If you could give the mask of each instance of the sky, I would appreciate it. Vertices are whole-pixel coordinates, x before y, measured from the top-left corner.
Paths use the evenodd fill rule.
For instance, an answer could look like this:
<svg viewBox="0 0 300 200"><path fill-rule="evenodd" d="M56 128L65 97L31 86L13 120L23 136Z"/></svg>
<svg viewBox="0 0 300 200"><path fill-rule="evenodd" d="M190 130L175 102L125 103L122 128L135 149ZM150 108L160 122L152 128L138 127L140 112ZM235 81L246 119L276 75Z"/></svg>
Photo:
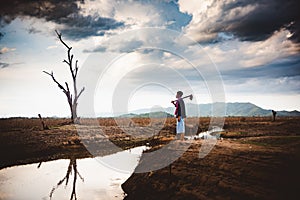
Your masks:
<svg viewBox="0 0 300 200"><path fill-rule="evenodd" d="M181 90L187 95L192 93L196 98L191 103L232 102L251 102L265 109L284 110L300 110L300 16L298 10L300 6L298 0L147 0L96 0L74 1L42 0L38 1L28 0L5 0L1 2L0 15L0 117L13 117L17 116L34 117L39 113L43 116L53 116L64 117L70 115L66 97L49 76L41 71L54 72L55 78L64 85L65 80L71 83L70 72L66 63L61 62L67 57L66 49L56 36L55 30L61 33L64 41L72 47L72 51L79 64L78 88L86 87L80 99L79 104L79 114L85 115L85 110L91 110L98 115L106 116L111 113L131 111L142 108L158 109L171 106L170 102L174 97L177 90Z"/></svg>

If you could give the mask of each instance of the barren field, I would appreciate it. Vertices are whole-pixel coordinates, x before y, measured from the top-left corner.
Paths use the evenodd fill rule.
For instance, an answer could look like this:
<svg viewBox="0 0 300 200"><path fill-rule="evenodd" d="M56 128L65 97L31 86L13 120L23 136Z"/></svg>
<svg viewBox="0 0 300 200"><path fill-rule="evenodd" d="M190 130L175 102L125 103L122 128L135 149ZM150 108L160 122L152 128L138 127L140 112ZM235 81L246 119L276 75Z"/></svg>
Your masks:
<svg viewBox="0 0 300 200"><path fill-rule="evenodd" d="M299 118L279 118L273 123L270 118L256 117L233 117L226 118L224 128L216 145L210 153L204 158L200 159L198 155L203 140L193 140L189 149L169 167L148 173L135 173L122 185L123 189L127 194L126 199L264 199L298 199L300 192L300 127ZM67 119L45 119L45 123L49 126L49 130L43 130L39 119L12 118L0 120L0 136L1 162L0 169L11 166L45 161L64 158L80 158L96 156L89 153L86 148L92 147L100 141L109 140L122 149L127 149L135 146L146 145L152 147L150 151L160 148L174 138L175 130L175 119L168 119L163 125L159 120L150 123L150 119L133 119L133 123L125 119L120 119L117 125L113 118L97 119L97 126L89 119L84 119L82 124L77 126L72 125ZM199 121L197 132L207 131L210 118L187 119ZM96 152L96 155L105 155L113 153L108 146L103 145L100 152ZM139 163L143 164L143 155ZM77 134L80 129L81 134Z"/></svg>
<svg viewBox="0 0 300 200"><path fill-rule="evenodd" d="M48 130L43 130L40 119L14 118L0 120L0 148L1 160L0 169L7 167L21 164L25 164L48 161L57 159L80 158L109 155L115 153L116 149L111 150L110 141L121 149L118 150L126 149L147 144L153 146L166 143L173 138L173 133L176 127L172 124L173 119L169 119L162 129L155 126L149 126L150 120L146 119L133 119L134 123L128 124L128 119L119 119L117 124L114 119L99 119L95 120L87 119L83 119L81 125L72 125L68 119L45 119L45 122L49 128ZM93 156L86 148L90 150L94 148L101 151L93 151ZM160 133L157 135L152 135L155 131Z"/></svg>
<svg viewBox="0 0 300 200"><path fill-rule="evenodd" d="M210 153L202 159L198 156L199 150L203 140L195 140L190 147L182 156L169 166L157 171L146 173L135 173L122 185L123 189L128 195L125 199L217 199L299 199L300 193L300 131L299 118L283 118L279 119L275 122L271 122L269 118L226 118L225 129L221 134L221 138ZM140 161L143 166L143 156Z"/></svg>

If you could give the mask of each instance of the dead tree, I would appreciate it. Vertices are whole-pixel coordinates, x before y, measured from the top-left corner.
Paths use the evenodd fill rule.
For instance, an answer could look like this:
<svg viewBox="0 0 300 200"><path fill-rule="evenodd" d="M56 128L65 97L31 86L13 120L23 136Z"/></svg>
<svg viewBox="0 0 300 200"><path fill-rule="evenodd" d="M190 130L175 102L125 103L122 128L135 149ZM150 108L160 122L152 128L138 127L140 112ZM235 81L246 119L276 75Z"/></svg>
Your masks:
<svg viewBox="0 0 300 200"><path fill-rule="evenodd" d="M78 92L77 88L77 84L76 80L78 72L78 61L77 59L74 63L73 59L74 55L71 53L72 47L68 46L62 39L62 35L56 30L55 31L60 41L67 49L67 60L62 61L67 64L69 67L70 72L72 77L73 85L73 94L70 90L69 85L66 81L65 86L57 81L53 73L53 71L51 71L51 73L44 71L43 72L50 76L51 76L52 79L63 92L66 95L68 103L70 108L71 114L71 119L73 123L78 123L77 108L78 103L78 99L85 89L84 87Z"/></svg>
<svg viewBox="0 0 300 200"><path fill-rule="evenodd" d="M41 122L43 130L49 130L49 128L46 124L42 118L40 114L38 114L38 116Z"/></svg>

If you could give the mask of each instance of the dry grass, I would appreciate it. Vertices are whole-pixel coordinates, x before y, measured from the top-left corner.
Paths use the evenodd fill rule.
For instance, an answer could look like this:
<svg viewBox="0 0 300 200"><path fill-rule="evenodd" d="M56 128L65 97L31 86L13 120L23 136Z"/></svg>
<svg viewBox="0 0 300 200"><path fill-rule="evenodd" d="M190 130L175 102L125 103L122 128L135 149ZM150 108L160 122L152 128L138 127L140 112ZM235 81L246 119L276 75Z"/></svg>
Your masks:
<svg viewBox="0 0 300 200"><path fill-rule="evenodd" d="M42 129L42 126L39 118L23 118L19 117L21 118L10 118L0 119L0 130L2 131L17 130L32 129L37 130ZM45 118L44 120L46 124L50 127L56 127L71 123L71 120L66 118Z"/></svg>

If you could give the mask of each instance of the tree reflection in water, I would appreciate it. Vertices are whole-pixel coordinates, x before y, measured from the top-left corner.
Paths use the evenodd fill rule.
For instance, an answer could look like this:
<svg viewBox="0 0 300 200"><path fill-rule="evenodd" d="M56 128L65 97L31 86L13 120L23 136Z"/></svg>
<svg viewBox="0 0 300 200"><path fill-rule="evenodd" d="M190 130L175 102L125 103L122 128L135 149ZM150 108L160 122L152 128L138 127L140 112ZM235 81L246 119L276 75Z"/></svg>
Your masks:
<svg viewBox="0 0 300 200"><path fill-rule="evenodd" d="M76 188L77 174L83 183L84 181L84 179L80 174L77 169L77 167L76 158L70 158L70 160L67 171L66 176L61 179L57 184L57 185L53 187L51 191L49 196L51 200L54 193L56 189L62 185L65 181L65 186L67 186L69 182L70 173L71 175L73 170L74 175L72 191L71 195L70 200L77 200L76 193Z"/></svg>

